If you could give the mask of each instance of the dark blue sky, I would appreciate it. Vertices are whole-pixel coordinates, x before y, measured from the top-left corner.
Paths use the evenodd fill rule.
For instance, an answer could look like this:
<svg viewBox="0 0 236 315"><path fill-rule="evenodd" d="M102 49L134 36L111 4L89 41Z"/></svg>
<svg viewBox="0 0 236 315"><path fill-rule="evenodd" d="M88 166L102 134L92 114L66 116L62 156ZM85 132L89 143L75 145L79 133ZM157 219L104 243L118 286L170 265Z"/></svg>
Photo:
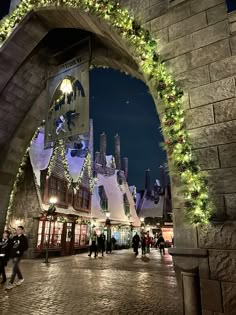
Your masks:
<svg viewBox="0 0 236 315"><path fill-rule="evenodd" d="M149 93L148 89L143 82L124 74L114 70L101 68L90 71L90 117L94 119L94 134L95 150L99 150L99 144L100 134L104 131L107 135L108 148L106 153L114 155L114 137L117 132L120 136L121 140L121 153L122 157L127 156L129 159L129 185L134 184L140 189L144 187L145 179L145 169L150 168L152 172L152 183L156 178L160 178L159 166L167 161L165 153L160 147L160 143L164 141L159 130L159 122L154 103L152 97Z"/></svg>

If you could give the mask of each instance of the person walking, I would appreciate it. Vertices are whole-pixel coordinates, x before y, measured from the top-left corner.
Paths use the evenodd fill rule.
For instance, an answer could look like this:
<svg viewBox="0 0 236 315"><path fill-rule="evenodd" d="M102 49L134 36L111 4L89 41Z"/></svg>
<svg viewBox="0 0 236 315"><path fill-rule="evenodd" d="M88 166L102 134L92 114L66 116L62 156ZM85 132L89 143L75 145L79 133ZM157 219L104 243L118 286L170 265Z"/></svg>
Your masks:
<svg viewBox="0 0 236 315"><path fill-rule="evenodd" d="M104 256L105 248L106 238L104 233L101 233L101 234L98 239L99 248L100 252L101 250L102 256Z"/></svg>
<svg viewBox="0 0 236 315"><path fill-rule="evenodd" d="M151 239L149 235L149 230L147 233L146 239L146 243L147 253L150 253L150 251Z"/></svg>
<svg viewBox="0 0 236 315"><path fill-rule="evenodd" d="M157 242L158 245L160 250L160 254L164 253L162 254L165 255L165 241L162 235L163 234L160 234Z"/></svg>
<svg viewBox="0 0 236 315"><path fill-rule="evenodd" d="M133 238L133 245L134 251L136 256L138 256L138 251L140 240L140 238L137 232L136 233Z"/></svg>
<svg viewBox="0 0 236 315"><path fill-rule="evenodd" d="M91 237L91 241L90 252L88 256L91 257L91 256L94 251L94 256L96 259L97 255L97 251L98 241L98 237L96 233L96 231L94 231L93 235Z"/></svg>
<svg viewBox="0 0 236 315"><path fill-rule="evenodd" d="M0 275L2 275L2 279L1 284L5 284L6 282L6 277L5 268L7 265L9 259L10 253L11 240L10 239L10 233L7 229L3 232L3 236L1 241L0 242Z"/></svg>
<svg viewBox="0 0 236 315"><path fill-rule="evenodd" d="M142 254L143 257L146 253L146 236L143 232L142 234L141 239Z"/></svg>
<svg viewBox="0 0 236 315"><path fill-rule="evenodd" d="M21 285L24 281L24 279L19 267L19 264L21 260L23 254L28 248L28 241L25 235L24 234L24 227L22 226L18 226L16 231L17 235L13 237L11 243L10 258L12 258L13 264L12 272L11 277L9 283L6 287L7 290L13 288L16 275L17 275L18 279L18 280L15 285Z"/></svg>

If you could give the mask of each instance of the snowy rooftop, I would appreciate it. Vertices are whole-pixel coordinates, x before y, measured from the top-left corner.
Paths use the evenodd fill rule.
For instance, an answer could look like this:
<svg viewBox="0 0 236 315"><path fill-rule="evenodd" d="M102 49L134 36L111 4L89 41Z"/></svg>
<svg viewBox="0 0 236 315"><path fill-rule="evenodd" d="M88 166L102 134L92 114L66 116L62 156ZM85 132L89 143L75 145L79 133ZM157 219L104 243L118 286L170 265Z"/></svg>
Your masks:
<svg viewBox="0 0 236 315"><path fill-rule="evenodd" d="M118 185L117 180L117 170L114 175L110 176L105 176L101 174L98 174L94 189L94 192L92 200L92 212L95 207L98 210L102 211L100 204L100 197L98 193L98 186L104 186L105 191L108 199L108 209L110 212L110 220L114 223L129 224L130 220L134 226L140 226L140 221L136 213L134 202L127 183L124 183L120 186ZM125 215L123 197L123 196L126 193L130 206L130 212L131 216L130 219Z"/></svg>
<svg viewBox="0 0 236 315"><path fill-rule="evenodd" d="M142 201L141 208L139 212L139 216L142 217L162 217L163 215L164 197L165 196L160 196L159 202L156 205L153 198L147 198L145 195Z"/></svg>
<svg viewBox="0 0 236 315"><path fill-rule="evenodd" d="M37 183L40 187L40 171L47 169L48 166L50 162L51 157L52 157L53 150L52 148L48 149L44 149L44 128L41 128L41 129L37 137L32 143L29 152L30 159L33 169L35 175L37 180ZM69 170L70 174L73 179L74 182L77 182L81 172L85 159L84 157L80 157L76 156L72 157L71 154L70 149L69 149L66 155L67 163L68 161Z"/></svg>

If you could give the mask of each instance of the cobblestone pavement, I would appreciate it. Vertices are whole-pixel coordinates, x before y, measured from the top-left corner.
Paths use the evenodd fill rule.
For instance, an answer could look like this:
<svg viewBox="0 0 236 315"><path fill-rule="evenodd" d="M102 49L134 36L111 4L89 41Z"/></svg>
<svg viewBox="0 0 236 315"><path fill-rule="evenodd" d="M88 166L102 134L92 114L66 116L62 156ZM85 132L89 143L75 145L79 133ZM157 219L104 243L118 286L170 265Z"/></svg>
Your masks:
<svg viewBox="0 0 236 315"><path fill-rule="evenodd" d="M109 314L113 315L120 314L139 314L182 315L181 306L175 276L172 265L171 257L167 254L162 259L156 250L152 249L151 253L144 258L138 257L136 258L131 250L116 251L109 255L95 259L84 254L68 257L50 259L50 263L47 267L40 260L26 260L21 262L21 268L26 281L20 286L8 291L0 288L0 315L47 315L52 314L59 315L63 314L70 315ZM8 276L11 270L7 268Z"/></svg>

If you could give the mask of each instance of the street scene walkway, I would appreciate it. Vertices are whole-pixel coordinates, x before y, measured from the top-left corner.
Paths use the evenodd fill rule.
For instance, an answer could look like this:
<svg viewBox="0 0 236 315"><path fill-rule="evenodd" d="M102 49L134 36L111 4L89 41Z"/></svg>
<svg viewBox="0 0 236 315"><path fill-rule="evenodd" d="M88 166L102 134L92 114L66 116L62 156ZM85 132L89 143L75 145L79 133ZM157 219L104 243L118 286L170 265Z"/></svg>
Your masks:
<svg viewBox="0 0 236 315"><path fill-rule="evenodd" d="M0 289L0 315L13 315L17 314L28 315L59 315L64 314L68 315L107 314L140 314L181 315L181 304L171 257L167 254L162 258L157 250L152 249L151 253L144 258L140 256L136 258L131 250L125 250L115 251L111 254L96 258L90 258L85 254L67 257L51 258L48 266L42 263L43 260L23 260L21 266L25 281L22 285L7 291ZM7 270L9 276L11 262Z"/></svg>

